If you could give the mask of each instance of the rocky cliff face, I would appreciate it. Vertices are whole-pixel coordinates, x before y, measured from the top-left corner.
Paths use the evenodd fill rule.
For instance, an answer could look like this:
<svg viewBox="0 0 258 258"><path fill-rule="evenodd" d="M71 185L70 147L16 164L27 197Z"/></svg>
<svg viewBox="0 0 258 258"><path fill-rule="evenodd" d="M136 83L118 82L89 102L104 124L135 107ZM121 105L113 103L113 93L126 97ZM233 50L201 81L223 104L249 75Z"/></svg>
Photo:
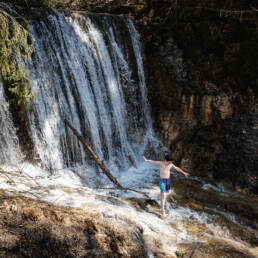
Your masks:
<svg viewBox="0 0 258 258"><path fill-rule="evenodd" d="M233 186L240 185L257 193L257 174L256 170L257 158L257 123L256 96L252 94L242 94L230 86L231 82L224 81L222 85L214 81L203 78L202 71L198 71L191 62L185 58L183 53L172 38L165 40L157 39L156 44L152 40L147 47L147 65L150 100L156 131L165 144L170 148L176 162L196 175L218 180L227 178L232 180ZM154 51L152 45L154 43Z"/></svg>
<svg viewBox="0 0 258 258"><path fill-rule="evenodd" d="M254 69L258 67L257 62L252 58L253 50L257 51L258 47L252 32L255 27L255 18L244 13L246 17L223 17L223 11L210 9L203 9L199 6L191 7L186 15L186 7L182 6L177 8L171 5L170 14L166 17L161 18L157 24L150 23L155 29L153 34L148 34L145 40L146 65L151 107L157 134L170 149L177 163L194 174L216 180L225 179L229 180L234 188L241 187L258 194L257 175L257 121L258 117L257 108L257 74Z"/></svg>

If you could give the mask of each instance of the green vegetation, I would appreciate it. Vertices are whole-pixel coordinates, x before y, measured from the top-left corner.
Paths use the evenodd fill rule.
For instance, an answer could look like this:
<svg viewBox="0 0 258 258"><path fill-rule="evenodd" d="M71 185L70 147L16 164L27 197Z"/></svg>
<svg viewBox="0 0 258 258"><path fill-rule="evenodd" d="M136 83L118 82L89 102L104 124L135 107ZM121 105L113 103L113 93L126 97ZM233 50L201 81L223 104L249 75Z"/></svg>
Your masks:
<svg viewBox="0 0 258 258"><path fill-rule="evenodd" d="M7 93L10 101L11 107L21 120L22 120L26 110L27 104L33 95L27 73L25 69L25 64L30 56L33 50L32 45L30 42L29 34L27 30L3 9L0 9L0 77L4 80L4 84L8 90Z"/></svg>
<svg viewBox="0 0 258 258"><path fill-rule="evenodd" d="M135 6L134 11L136 12L140 12L144 10L147 6L147 1L139 1Z"/></svg>
<svg viewBox="0 0 258 258"><path fill-rule="evenodd" d="M177 257L182 258L184 257L184 253L179 251L176 251L175 253Z"/></svg>

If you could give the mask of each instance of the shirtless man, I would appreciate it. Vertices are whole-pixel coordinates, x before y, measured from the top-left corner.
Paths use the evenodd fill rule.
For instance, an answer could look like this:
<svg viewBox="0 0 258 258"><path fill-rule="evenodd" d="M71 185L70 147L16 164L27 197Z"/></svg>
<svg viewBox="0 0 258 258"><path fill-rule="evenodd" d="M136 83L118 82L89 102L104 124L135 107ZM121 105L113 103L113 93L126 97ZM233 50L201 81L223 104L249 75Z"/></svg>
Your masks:
<svg viewBox="0 0 258 258"><path fill-rule="evenodd" d="M161 193L161 197L162 217L165 218L167 217L165 210L166 193L168 194L170 190L170 169L172 168L176 171L186 176L188 176L190 175L178 167L173 164L171 160L173 159L170 156L166 155L164 161L155 161L146 159L143 155L143 160L146 162L160 166L160 174L159 185Z"/></svg>

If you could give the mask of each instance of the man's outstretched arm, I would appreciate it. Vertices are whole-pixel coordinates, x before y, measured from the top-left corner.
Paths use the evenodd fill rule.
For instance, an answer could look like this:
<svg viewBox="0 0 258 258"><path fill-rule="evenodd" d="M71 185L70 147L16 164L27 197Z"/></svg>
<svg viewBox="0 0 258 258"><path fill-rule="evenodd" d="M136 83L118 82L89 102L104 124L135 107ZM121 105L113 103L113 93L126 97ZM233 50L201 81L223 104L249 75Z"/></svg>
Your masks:
<svg viewBox="0 0 258 258"><path fill-rule="evenodd" d="M176 166L172 163L172 168L178 172L186 176L190 176L188 175L190 174L184 171L180 168Z"/></svg>
<svg viewBox="0 0 258 258"><path fill-rule="evenodd" d="M146 162L157 165L161 165L163 163L160 161L155 161L146 159L143 155L143 160Z"/></svg>

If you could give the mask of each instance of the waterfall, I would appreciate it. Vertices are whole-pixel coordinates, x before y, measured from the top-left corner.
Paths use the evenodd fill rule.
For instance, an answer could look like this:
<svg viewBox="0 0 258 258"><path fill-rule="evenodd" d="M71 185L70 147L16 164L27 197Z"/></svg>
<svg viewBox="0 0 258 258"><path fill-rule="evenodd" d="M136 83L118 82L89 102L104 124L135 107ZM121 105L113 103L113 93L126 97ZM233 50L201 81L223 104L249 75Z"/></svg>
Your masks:
<svg viewBox="0 0 258 258"><path fill-rule="evenodd" d="M148 106L143 66L137 34L133 24L130 18L107 15L68 13L53 11L40 21L32 22L29 28L30 32L34 39L34 51L31 62L27 66L30 80L35 96L33 100L33 113L28 113L28 117L31 136L34 144L34 157L39 160L43 167L55 170L75 166L89 167L94 165L82 146L64 125L64 118L70 122L93 148L102 161L114 171L122 171L139 162L146 147L153 138L152 126Z"/></svg>
<svg viewBox="0 0 258 258"><path fill-rule="evenodd" d="M7 163L13 164L15 165L19 163L22 157L21 156L21 152L19 146L18 138L16 135L16 129L14 126L12 118L10 114L8 102L6 100L4 92L3 84L0 80L0 129L1 127L0 134L0 144L1 142L0 151L0 164Z"/></svg>

